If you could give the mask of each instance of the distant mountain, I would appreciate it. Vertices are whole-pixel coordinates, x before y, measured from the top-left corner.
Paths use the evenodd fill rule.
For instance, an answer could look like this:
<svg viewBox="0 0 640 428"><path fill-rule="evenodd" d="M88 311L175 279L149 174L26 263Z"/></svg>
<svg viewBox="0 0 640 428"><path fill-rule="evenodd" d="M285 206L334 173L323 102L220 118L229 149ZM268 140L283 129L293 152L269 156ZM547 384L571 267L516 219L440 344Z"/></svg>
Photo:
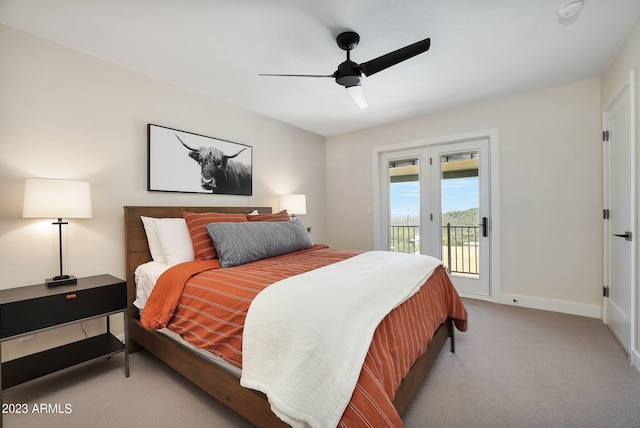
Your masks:
<svg viewBox="0 0 640 428"><path fill-rule="evenodd" d="M396 226L419 226L420 222L419 216L415 215L406 215L404 216L393 216L391 219L391 225Z"/></svg>
<svg viewBox="0 0 640 428"><path fill-rule="evenodd" d="M479 208L472 208L464 211L459 211L444 213L442 220L442 225L445 226L448 222L453 226L477 226L479 222Z"/></svg>
<svg viewBox="0 0 640 428"><path fill-rule="evenodd" d="M448 212L443 214L442 225L445 226L448 222L453 226L477 226L479 222L479 212L478 208L473 208L462 211ZM391 225L400 226L400 225L405 226L406 225L415 226L419 225L419 220L418 216L413 216L409 215L407 216L396 216L391 219Z"/></svg>

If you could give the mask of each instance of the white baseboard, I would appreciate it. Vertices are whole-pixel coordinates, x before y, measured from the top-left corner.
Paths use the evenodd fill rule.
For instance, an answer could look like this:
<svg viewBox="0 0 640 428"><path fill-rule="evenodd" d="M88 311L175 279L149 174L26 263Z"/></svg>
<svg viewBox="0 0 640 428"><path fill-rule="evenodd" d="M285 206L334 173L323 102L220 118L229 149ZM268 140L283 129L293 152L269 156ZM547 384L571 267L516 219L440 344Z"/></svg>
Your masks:
<svg viewBox="0 0 640 428"><path fill-rule="evenodd" d="M541 298L519 295L502 293L498 296L494 296L492 301L498 303L549 311L602 319L602 305L592 305L580 303Z"/></svg>

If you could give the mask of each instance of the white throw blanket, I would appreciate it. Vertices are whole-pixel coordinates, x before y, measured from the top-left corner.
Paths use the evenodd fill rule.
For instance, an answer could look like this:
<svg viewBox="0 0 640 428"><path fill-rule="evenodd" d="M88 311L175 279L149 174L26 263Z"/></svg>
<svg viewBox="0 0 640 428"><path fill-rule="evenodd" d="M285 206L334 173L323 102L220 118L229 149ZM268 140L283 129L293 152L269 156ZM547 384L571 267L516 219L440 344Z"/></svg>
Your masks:
<svg viewBox="0 0 640 428"><path fill-rule="evenodd" d="M241 385L265 393L275 414L294 427L336 427L353 393L376 328L385 316L418 291L441 261L428 256L375 251L365 253L338 263L285 279L266 288L254 299L247 314L243 336L243 363Z"/></svg>

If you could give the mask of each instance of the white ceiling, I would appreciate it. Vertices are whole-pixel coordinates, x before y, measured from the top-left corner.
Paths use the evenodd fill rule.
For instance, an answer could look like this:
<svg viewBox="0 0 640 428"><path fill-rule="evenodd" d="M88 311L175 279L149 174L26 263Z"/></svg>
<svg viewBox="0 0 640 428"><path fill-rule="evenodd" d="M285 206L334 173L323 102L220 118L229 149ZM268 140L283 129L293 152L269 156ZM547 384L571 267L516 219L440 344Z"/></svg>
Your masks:
<svg viewBox="0 0 640 428"><path fill-rule="evenodd" d="M0 0L0 22L138 71L325 136L339 134L495 98L597 77L603 74L640 15L640 0L586 0L579 17L563 22L555 13L565 0L137 0ZM430 51L362 80L369 107L360 111L343 88L330 79L262 77L258 73L332 74L346 55L335 43L336 34L348 29L360 33L361 41L350 57L358 64L430 36Z"/></svg>

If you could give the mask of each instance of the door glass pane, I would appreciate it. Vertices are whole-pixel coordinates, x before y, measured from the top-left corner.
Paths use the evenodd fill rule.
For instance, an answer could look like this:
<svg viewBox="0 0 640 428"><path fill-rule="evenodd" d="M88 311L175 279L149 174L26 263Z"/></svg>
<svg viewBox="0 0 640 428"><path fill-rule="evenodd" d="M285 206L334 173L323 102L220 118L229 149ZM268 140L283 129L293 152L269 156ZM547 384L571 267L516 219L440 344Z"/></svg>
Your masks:
<svg viewBox="0 0 640 428"><path fill-rule="evenodd" d="M420 254L420 195L419 158L410 159L396 160L388 162L390 231L389 240L389 251Z"/></svg>
<svg viewBox="0 0 640 428"><path fill-rule="evenodd" d="M482 233L479 216L479 151L469 151L468 152L447 154L440 157L441 171L442 242L442 259L452 275L479 278L479 241Z"/></svg>

